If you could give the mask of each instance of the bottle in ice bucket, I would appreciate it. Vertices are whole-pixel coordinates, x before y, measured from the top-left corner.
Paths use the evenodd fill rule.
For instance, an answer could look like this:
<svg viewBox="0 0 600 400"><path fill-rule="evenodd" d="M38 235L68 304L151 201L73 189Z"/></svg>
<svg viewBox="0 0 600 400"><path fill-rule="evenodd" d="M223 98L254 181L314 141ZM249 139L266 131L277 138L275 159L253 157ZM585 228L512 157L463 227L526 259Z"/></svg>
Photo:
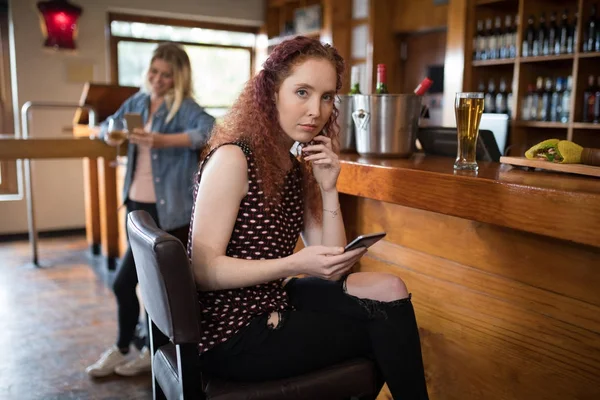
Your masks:
<svg viewBox="0 0 600 400"><path fill-rule="evenodd" d="M351 71L351 89L349 93L350 95L361 94L360 85L360 71L358 66L352 66Z"/></svg>
<svg viewBox="0 0 600 400"><path fill-rule="evenodd" d="M387 77L386 68L385 64L378 64L377 67L377 75L376 94L389 94L387 86Z"/></svg>

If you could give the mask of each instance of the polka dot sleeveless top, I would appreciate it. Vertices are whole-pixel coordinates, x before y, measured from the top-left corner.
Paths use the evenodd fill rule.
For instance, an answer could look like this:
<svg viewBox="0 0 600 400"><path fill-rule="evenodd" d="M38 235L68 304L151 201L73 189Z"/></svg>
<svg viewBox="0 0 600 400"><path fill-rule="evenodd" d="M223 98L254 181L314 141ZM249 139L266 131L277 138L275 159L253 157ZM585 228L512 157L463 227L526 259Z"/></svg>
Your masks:
<svg viewBox="0 0 600 400"><path fill-rule="evenodd" d="M292 254L303 225L303 201L302 174L299 162L290 154L293 161L293 167L286 177L282 190L279 204L274 204L266 199L260 187L260 178L254 163L253 154L248 145L242 142L230 143L240 147L246 156L249 188L248 192L241 202L233 231L226 250L226 256L236 258L251 260L262 260L282 258ZM238 331L249 324L253 318L262 314L289 309L287 294L282 287L282 279L254 286L236 289L213 291L199 291L198 295L201 309L202 326L202 336L199 345L200 353L205 352L216 345L229 339ZM193 218L193 212L188 245L188 254L191 261L191 245ZM203 164L214 154L215 149L204 159ZM197 183L201 180L202 164L197 179ZM198 190L196 185L194 199Z"/></svg>

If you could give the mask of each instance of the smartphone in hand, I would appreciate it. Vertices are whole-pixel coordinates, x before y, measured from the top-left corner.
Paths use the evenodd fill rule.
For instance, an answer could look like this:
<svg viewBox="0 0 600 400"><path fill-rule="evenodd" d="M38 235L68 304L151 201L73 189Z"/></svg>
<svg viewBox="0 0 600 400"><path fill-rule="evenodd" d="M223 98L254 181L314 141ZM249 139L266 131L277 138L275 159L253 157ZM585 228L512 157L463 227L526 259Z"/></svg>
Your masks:
<svg viewBox="0 0 600 400"><path fill-rule="evenodd" d="M381 239L386 236L386 232L378 232L380 233L375 233L363 235L359 236L347 244L344 251L348 251L363 247L367 248L371 246Z"/></svg>
<svg viewBox="0 0 600 400"><path fill-rule="evenodd" d="M133 130L138 128L143 130L144 126L142 117L140 113L125 113L124 117L127 123L127 127L129 132L133 132Z"/></svg>

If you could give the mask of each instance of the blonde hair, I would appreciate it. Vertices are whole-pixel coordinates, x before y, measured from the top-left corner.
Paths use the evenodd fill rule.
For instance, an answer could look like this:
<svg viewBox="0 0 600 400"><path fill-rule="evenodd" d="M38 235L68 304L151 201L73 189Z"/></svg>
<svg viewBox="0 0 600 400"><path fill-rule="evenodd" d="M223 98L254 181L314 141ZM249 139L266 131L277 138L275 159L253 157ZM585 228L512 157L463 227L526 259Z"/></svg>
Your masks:
<svg viewBox="0 0 600 400"><path fill-rule="evenodd" d="M160 59L166 62L171 66L173 74L173 87L166 96L165 100L169 109L169 114L167 115L166 122L171 121L179 109L184 99L189 97L193 97L192 79L191 70L191 64L188 56L184 49L177 44L168 42L169 43L162 43L154 50L148 71L155 59ZM146 88L149 89L148 81L146 77Z"/></svg>

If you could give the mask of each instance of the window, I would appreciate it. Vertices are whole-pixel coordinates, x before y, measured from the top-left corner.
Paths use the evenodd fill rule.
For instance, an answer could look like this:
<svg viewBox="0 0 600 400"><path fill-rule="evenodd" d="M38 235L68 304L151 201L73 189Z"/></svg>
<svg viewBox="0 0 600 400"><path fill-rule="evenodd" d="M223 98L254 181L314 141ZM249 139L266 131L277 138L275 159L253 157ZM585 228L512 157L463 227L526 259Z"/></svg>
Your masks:
<svg viewBox="0 0 600 400"><path fill-rule="evenodd" d="M161 19L156 18L127 16L111 14L110 19L113 81L121 85L134 86L142 86L153 51L160 42L171 41L182 45L190 57L195 98L211 115L217 118L222 117L238 96L244 85L250 79L253 68L253 55L256 38L255 28L240 27L208 24L198 22Z"/></svg>

